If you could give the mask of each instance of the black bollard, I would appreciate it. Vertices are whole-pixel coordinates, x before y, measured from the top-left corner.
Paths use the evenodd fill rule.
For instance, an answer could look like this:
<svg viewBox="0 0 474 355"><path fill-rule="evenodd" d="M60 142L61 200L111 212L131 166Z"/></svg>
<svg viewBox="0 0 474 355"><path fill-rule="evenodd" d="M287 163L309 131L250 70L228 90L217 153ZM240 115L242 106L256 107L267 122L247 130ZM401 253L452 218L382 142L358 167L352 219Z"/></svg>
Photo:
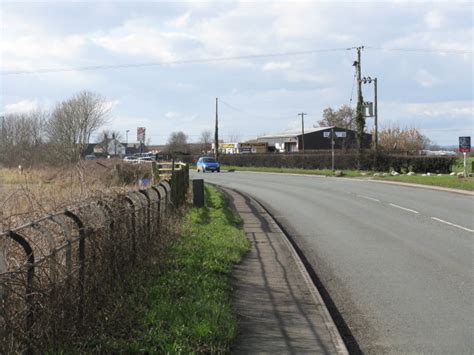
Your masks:
<svg viewBox="0 0 474 355"><path fill-rule="evenodd" d="M200 208L204 206L204 180L202 179L193 179L193 202L194 206Z"/></svg>

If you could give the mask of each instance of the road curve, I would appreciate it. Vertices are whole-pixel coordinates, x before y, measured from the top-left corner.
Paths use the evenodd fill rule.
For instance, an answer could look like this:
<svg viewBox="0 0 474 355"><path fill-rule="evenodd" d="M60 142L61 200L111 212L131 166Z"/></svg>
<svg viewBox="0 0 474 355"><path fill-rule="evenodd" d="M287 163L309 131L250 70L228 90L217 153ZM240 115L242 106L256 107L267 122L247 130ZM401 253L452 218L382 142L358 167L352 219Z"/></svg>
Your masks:
<svg viewBox="0 0 474 355"><path fill-rule="evenodd" d="M453 193L390 185L358 180L277 174L235 172L221 173L191 174L191 178L203 178L209 182L236 189L252 196L264 204L292 236L326 288L363 352L368 353L411 353L466 354L474 352L474 253L474 198Z"/></svg>

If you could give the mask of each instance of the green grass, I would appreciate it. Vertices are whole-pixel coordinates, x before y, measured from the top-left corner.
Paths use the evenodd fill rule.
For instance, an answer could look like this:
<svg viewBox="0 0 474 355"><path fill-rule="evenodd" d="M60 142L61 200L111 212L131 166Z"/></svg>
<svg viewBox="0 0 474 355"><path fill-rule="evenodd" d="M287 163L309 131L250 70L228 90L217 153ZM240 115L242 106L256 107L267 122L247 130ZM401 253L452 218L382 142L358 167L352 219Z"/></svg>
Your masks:
<svg viewBox="0 0 474 355"><path fill-rule="evenodd" d="M250 249L250 245L243 231L240 227L241 221L229 207L223 195L214 188L205 186L206 206L200 209L194 208L187 213L184 219L181 238L170 249L166 263L147 285L139 287L131 298L130 308L139 310L136 316L138 325L132 336L127 335L127 339L109 338L99 342L90 342L88 347L107 353L117 352L162 354L171 353L224 353L229 351L231 344L237 333L237 321L232 307L230 279L233 265L240 262L244 254Z"/></svg>
<svg viewBox="0 0 474 355"><path fill-rule="evenodd" d="M455 172L463 172L464 170L464 159L460 157L452 167L452 170ZM467 160L467 171L468 173L472 173L472 164L474 161L474 156L469 157L468 155Z"/></svg>
<svg viewBox="0 0 474 355"><path fill-rule="evenodd" d="M395 176L377 177L376 180L386 180L418 184L439 186L443 187L459 189L474 191L474 177L463 178L459 178L456 176L442 175L444 176L426 176L416 175L414 176Z"/></svg>

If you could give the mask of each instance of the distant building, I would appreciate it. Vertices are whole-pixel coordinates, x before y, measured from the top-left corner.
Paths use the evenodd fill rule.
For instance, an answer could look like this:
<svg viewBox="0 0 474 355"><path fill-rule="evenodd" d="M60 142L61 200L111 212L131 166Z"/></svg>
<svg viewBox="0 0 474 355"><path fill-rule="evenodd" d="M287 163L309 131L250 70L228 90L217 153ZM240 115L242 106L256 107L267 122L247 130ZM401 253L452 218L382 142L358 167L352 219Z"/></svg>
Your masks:
<svg viewBox="0 0 474 355"><path fill-rule="evenodd" d="M246 142L244 143L219 143L219 152L222 154L229 154L260 153L264 153L268 152L267 145L266 143L258 142ZM214 143L212 143L212 151L214 151Z"/></svg>
<svg viewBox="0 0 474 355"><path fill-rule="evenodd" d="M314 129L305 130L304 139L304 146L305 150L327 150L331 149L331 132L333 129L335 135L334 144L335 149L353 149L357 148L356 132L352 130L331 126L329 127L321 127ZM287 132L279 134L261 136L257 138L257 142L268 144L268 150L285 153L299 152L302 150L303 138L301 131L297 132ZM373 135L365 133L364 136L363 147L366 148L370 147Z"/></svg>

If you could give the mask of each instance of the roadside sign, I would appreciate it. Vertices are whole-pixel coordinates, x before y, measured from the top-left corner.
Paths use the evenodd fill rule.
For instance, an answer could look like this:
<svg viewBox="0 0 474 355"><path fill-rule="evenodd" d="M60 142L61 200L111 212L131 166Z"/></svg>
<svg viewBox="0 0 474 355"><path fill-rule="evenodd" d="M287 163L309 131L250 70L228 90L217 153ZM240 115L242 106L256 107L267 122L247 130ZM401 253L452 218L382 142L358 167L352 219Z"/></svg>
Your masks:
<svg viewBox="0 0 474 355"><path fill-rule="evenodd" d="M339 131L341 132L335 132L335 136L338 138L345 138L347 137L347 133L343 131ZM323 132L323 137L326 138L330 138L331 136L331 132L327 131L329 132Z"/></svg>
<svg viewBox="0 0 474 355"><path fill-rule="evenodd" d="M471 151L471 137L469 136L462 136L464 137L459 137L459 152L466 153Z"/></svg>
<svg viewBox="0 0 474 355"><path fill-rule="evenodd" d="M145 136L146 128L144 127L138 127L137 130L137 141L141 143L144 143L145 141Z"/></svg>

